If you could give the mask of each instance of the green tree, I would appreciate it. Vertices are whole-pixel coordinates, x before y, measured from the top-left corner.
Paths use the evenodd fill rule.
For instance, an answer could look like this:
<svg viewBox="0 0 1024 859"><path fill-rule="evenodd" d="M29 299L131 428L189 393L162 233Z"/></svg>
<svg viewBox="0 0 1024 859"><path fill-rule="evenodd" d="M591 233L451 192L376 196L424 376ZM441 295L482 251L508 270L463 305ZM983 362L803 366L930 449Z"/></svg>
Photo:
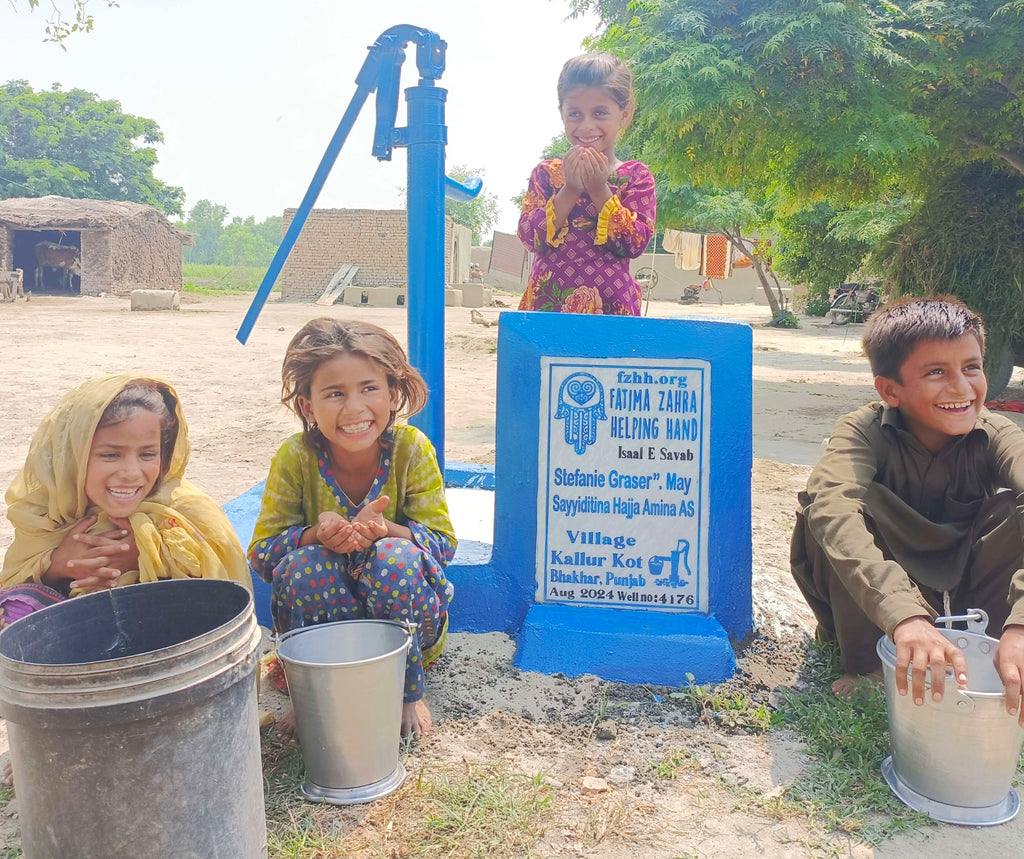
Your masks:
<svg viewBox="0 0 1024 859"><path fill-rule="evenodd" d="M262 240L273 246L275 252L283 237L284 232L283 223L283 217L279 215L277 216L270 216L263 221L255 224L255 230ZM273 253L267 261L269 263Z"/></svg>
<svg viewBox="0 0 1024 859"><path fill-rule="evenodd" d="M898 95L909 110L922 120L937 143L921 181L927 189L934 187L933 179L946 165L955 167L977 162L991 162L1011 174L1024 174L1024 2L999 0L935 0L911 4L900 18L893 9L896 23L907 27L918 37L906 40L904 54L909 61L908 67L900 70Z"/></svg>
<svg viewBox="0 0 1024 859"><path fill-rule="evenodd" d="M253 216L244 217L236 216L225 226L229 213L226 207L202 198L190 210L188 219L177 224L179 228L194 234L195 246L184 248L185 261L191 263L237 266L265 266L271 261L281 240L283 220L281 216L271 216L258 224Z"/></svg>
<svg viewBox="0 0 1024 859"><path fill-rule="evenodd" d="M1024 175L1009 172L994 162L979 162L951 169L933 178L933 185L916 211L877 248L879 264L899 294L954 293L984 317L990 336L988 354L999 356L1012 339L1024 339L1024 206L1020 205L1024 189ZM998 360L990 360L986 370L998 370Z"/></svg>
<svg viewBox="0 0 1024 859"><path fill-rule="evenodd" d="M748 195L736 190L723 192L709 191L688 185L669 185L659 181L658 190L658 220L660 224L691 228L704 233L717 233L724 236L750 258L755 274L760 282L774 319L782 315L784 301L782 288L773 270L767 245L760 239L769 229L774 219L774 208L771 200L763 195Z"/></svg>
<svg viewBox="0 0 1024 859"><path fill-rule="evenodd" d="M605 25L594 45L617 52L632 63L639 104L632 139L638 142L637 152L668 187L687 185L770 205L781 220L826 200L837 212L829 229L834 239L885 242L879 227L890 227L927 207L938 190L934 177L952 175L972 164L986 165L1005 182L1024 173L1024 1L1015 0L919 0L903 5L877 0L574 0L575 11L595 10ZM901 234L894 239L912 260L913 236ZM1010 285L1004 285L998 302L1020 301ZM957 244L955 230L946 240Z"/></svg>
<svg viewBox="0 0 1024 859"><path fill-rule="evenodd" d="M594 8L606 24L598 44L625 56L633 63L638 89L637 123L649 131L644 156L671 169L672 180L717 187L735 186L738 172L748 178L756 169L788 213L828 197L835 206L890 193L893 182L907 189L925 188L941 164L999 160L1009 171L1024 172L1024 2L1017 0L922 0L903 5L874 0L574 0L576 9Z"/></svg>
<svg viewBox="0 0 1024 859"><path fill-rule="evenodd" d="M483 190L475 199L465 202L458 202L445 198L445 212L456 223L470 228L473 235L472 241L474 245L480 245L485 235L489 233L498 218L498 195ZM457 180L463 181L472 176L484 177L483 171L473 169L461 163L448 169L448 175Z"/></svg>
<svg viewBox="0 0 1024 859"><path fill-rule="evenodd" d="M634 0L597 0L576 5L596 7L607 25L599 44L626 57L634 68L638 97L634 137L642 140L641 157L672 182L725 190L763 189L758 193L772 194L780 213L795 211L821 199L826 189L834 201L865 199L892 181L896 169L914 154L927 149L935 143L905 106L890 99L880 76L902 61L888 42L870 3L821 0Z"/></svg>
<svg viewBox="0 0 1024 859"><path fill-rule="evenodd" d="M152 174L158 158L152 145L164 139L155 121L123 113L118 101L106 100L78 88L65 92L56 83L50 91L35 92L25 81L12 81L0 86L0 174L6 181L0 185L0 198L54 194L66 197L132 201L152 205L169 214L181 214L184 189L163 183Z"/></svg>
<svg viewBox="0 0 1024 859"><path fill-rule="evenodd" d="M258 227L252 215L244 219L240 217L234 217L231 224L223 229L216 247L215 262L224 265L260 266L269 264L277 248L280 238L272 242L265 237L266 230Z"/></svg>
<svg viewBox="0 0 1024 859"><path fill-rule="evenodd" d="M776 226L779 242L772 261L776 271L790 282L807 285L809 297L827 299L831 292L860 268L873 245L856 237L840 237L835 230L837 213L828 202L824 201L779 220Z"/></svg>
<svg viewBox="0 0 1024 859"><path fill-rule="evenodd" d="M226 206L213 203L206 199L201 199L190 210L188 220L178 226L195 235L195 245L184 249L186 262L211 264L215 261L221 235L224 230L224 222L228 215L228 210Z"/></svg>

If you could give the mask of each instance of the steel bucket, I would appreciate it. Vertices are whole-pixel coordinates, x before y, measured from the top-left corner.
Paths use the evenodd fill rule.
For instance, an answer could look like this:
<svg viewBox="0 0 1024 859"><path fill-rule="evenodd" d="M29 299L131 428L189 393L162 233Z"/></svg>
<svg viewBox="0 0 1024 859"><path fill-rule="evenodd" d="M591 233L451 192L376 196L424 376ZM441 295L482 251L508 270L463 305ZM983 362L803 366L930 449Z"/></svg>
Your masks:
<svg viewBox="0 0 1024 859"><path fill-rule="evenodd" d="M964 653L968 664L968 690L958 690L950 669L947 673L944 699L936 703L927 689L923 706L914 705L912 695L899 696L895 682L896 647L888 635L881 638L875 647L882 662L892 755L883 762L882 771L891 789L904 803L940 821L970 825L992 825L1013 819L1021 803L1011 784L1024 740L1024 732L1005 708L1005 690L992 662L998 640L985 635L989 619L983 611L971 608L967 615L936 620L967 621L967 631L939 627L938 631Z"/></svg>
<svg viewBox="0 0 1024 859"><path fill-rule="evenodd" d="M24 852L27 859L252 859L267 856L263 785L255 681L261 641L249 591L228 580L172 579L105 590L62 602L26 616L0 632L0 708L8 725Z"/></svg>
<svg viewBox="0 0 1024 859"><path fill-rule="evenodd" d="M301 791L310 799L341 805L368 802L395 791L403 781L406 773L398 758L406 659L412 640L408 626L389 620L349 620L301 628L281 635L277 653L283 665L296 716L296 724L307 775Z"/></svg>

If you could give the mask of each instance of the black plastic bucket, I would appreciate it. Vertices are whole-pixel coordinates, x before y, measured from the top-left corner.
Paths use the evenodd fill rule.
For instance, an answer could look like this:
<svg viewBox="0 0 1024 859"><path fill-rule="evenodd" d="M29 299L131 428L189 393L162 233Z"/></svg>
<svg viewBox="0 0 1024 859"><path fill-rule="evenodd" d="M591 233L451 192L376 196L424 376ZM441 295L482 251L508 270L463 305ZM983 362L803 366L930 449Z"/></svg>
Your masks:
<svg viewBox="0 0 1024 859"><path fill-rule="evenodd" d="M255 677L261 639L248 590L230 581L176 579L123 587L70 600L29 615L0 632L0 711L7 720L25 859L171 859L254 859L267 854Z"/></svg>

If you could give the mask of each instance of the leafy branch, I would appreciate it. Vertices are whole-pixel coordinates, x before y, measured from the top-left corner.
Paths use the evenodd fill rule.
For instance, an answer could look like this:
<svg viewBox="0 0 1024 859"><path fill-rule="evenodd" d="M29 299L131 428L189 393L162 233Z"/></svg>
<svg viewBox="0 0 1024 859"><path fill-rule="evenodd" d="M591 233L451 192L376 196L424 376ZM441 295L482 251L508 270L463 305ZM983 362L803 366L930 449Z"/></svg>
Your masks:
<svg viewBox="0 0 1024 859"><path fill-rule="evenodd" d="M63 8L59 0L49 0L50 12L45 24L46 42L56 43L65 51L64 41L74 33L92 31L94 26L94 16L88 8L89 0L72 0L70 9ZM40 5L40 0L27 0L29 9L35 11ZM117 0L102 0L110 7L119 7ZM12 8L17 12L18 0L7 0Z"/></svg>

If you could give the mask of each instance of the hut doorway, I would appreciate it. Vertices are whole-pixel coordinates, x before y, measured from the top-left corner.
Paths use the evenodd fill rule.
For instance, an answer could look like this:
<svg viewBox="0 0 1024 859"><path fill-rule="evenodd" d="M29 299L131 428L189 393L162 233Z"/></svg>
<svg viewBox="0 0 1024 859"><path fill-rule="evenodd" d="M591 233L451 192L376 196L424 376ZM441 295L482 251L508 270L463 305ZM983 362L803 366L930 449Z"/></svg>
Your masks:
<svg viewBox="0 0 1024 859"><path fill-rule="evenodd" d="M72 274L69 279L63 269L54 267L44 267L37 278L37 267L35 246L42 242L47 242L57 246L77 249L80 267L81 253L81 231L46 230L13 230L14 237L13 248L14 267L23 269L25 289L44 294L67 295L70 283L70 294L79 294L81 289L81 274Z"/></svg>

